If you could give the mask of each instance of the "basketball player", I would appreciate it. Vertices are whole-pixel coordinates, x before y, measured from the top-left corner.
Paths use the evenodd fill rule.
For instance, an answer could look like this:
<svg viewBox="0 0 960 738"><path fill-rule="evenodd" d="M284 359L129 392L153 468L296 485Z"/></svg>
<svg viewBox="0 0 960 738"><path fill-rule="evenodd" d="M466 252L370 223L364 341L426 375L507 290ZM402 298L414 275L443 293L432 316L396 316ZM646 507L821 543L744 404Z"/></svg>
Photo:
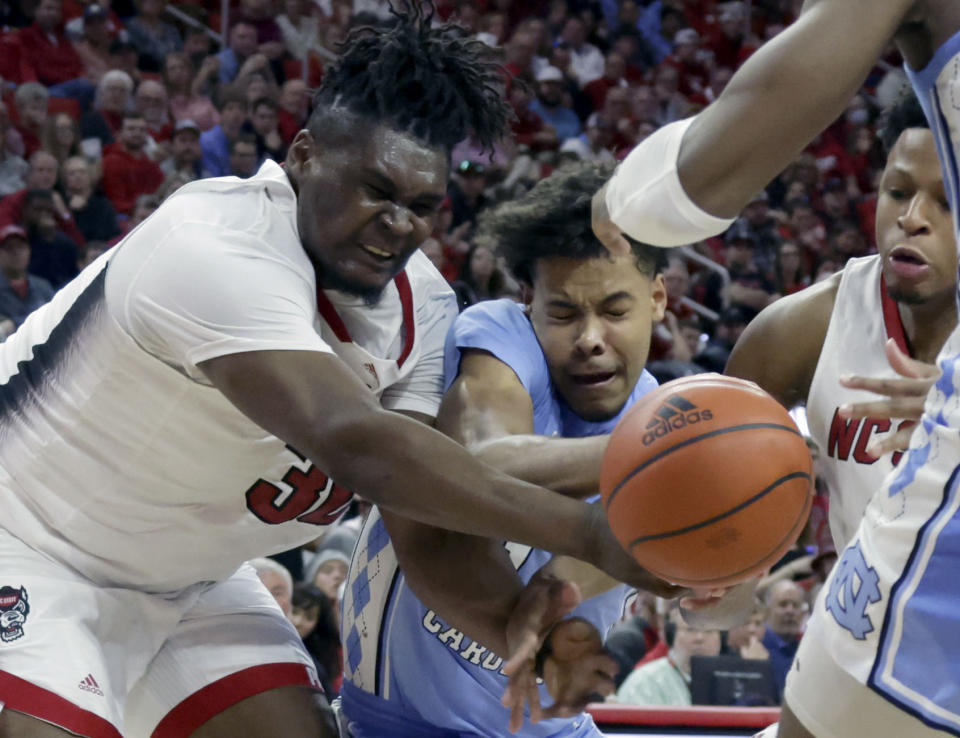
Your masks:
<svg viewBox="0 0 960 738"><path fill-rule="evenodd" d="M739 210L821 130L839 115L888 41L893 37L905 56L909 76L933 130L952 212L960 212L960 178L956 164L960 151L960 4L951 0L807 0L798 21L759 50L737 72L719 99L693 119L666 126L633 150L617 173L595 198L594 221L599 236L617 254L628 247L619 230L639 240L665 246L693 242L726 229ZM780 738L843 738L960 735L960 681L956 677L960 595L956 582L960 518L957 514L960 457L960 371L960 331L954 329L937 358L943 374L931 390L908 452L870 501L860 525L822 590L787 681Z"/></svg>
<svg viewBox="0 0 960 738"><path fill-rule="evenodd" d="M865 392L840 386L839 378L847 374L894 377L884 344L891 338L904 353L931 364L956 323L955 299L957 251L936 144L916 97L911 92L886 114L882 138L888 157L880 182L876 216L877 255L850 260L843 271L825 281L773 303L753 320L735 346L725 370L728 374L755 381L787 407L806 404L810 432L820 451L821 467L830 492L829 521L834 544L841 552L856 530L871 497L902 455L872 456L872 444L893 435L905 421L885 418L846 419L839 408L872 399Z"/></svg>
<svg viewBox="0 0 960 738"><path fill-rule="evenodd" d="M459 445L428 427L442 397L443 340L457 309L450 289L417 249L446 193L451 147L471 131L488 146L507 131L508 110L498 91L499 69L483 46L413 10L388 30L358 30L338 63L327 69L308 128L297 133L284 168L268 162L252 179L205 179L183 187L118 246L95 261L0 346L0 736L242 736L299 738L331 735L314 692L318 679L296 632L244 560L301 545L342 514L354 490L392 512L477 535L516 540L589 560L626 581L644 584L645 576L616 543L597 507L524 483L482 464ZM423 599L490 649L507 655L518 638L570 605L566 587L529 595L509 561L462 558L463 565L496 578L502 598L471 608L477 591L443 556L399 553L407 571L431 570L418 591ZM589 662L582 665L584 693L596 690ZM574 676L581 661L554 664ZM461 599L463 609L448 608L443 596Z"/></svg>
<svg viewBox="0 0 960 738"><path fill-rule="evenodd" d="M629 255L611 258L590 230L590 200L613 169L588 163L555 173L518 201L506 203L482 218L480 236L495 244L524 288L524 306L507 299L477 303L457 317L446 343L445 374L448 386L436 426L476 451L479 456L519 477L581 498L597 494L600 463L609 433L628 407L657 385L645 366L654 321L662 319L667 294L658 268L664 252L635 242ZM354 738L508 736L508 713L500 700L508 680L500 673L503 660L450 625L409 589L385 534L383 522L375 511L365 524L352 561L344 605L345 679L341 697ZM585 596L604 589L573 610L603 633L622 616L627 588L595 580L579 582ZM524 724L518 736L601 736L590 716L582 714ZM550 561L550 553L507 543L510 560L525 581ZM616 668L611 659L599 655L597 666L611 677ZM431 538L438 532L409 522L407 528L420 528L417 538Z"/></svg>

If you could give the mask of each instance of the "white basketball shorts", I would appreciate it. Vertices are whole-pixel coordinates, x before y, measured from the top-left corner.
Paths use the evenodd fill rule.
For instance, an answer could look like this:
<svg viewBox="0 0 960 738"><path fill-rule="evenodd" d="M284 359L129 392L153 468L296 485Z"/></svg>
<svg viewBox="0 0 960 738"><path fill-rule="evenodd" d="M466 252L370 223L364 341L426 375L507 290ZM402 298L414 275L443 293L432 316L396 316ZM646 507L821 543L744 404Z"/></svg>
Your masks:
<svg viewBox="0 0 960 738"><path fill-rule="evenodd" d="M181 738L233 704L274 687L298 685L321 689L313 664L299 637L250 566L245 566L221 583L203 583L170 595L148 594L133 590L98 586L86 578L30 548L0 528L0 704L90 738Z"/></svg>

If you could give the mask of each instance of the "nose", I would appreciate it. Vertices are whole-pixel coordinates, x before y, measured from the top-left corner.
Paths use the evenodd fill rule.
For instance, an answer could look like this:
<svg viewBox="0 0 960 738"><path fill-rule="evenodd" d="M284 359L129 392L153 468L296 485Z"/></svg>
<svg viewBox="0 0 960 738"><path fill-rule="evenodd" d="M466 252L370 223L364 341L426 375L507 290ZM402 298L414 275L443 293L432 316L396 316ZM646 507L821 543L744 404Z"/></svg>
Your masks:
<svg viewBox="0 0 960 738"><path fill-rule="evenodd" d="M930 219L928 215L929 209L935 205L929 196L922 192L918 192L908 202L906 208L897 219L897 223L907 236L928 235L931 231Z"/></svg>
<svg viewBox="0 0 960 738"><path fill-rule="evenodd" d="M400 205L394 204L381 215L381 220L390 232L397 237L404 238L410 235L414 229L414 215L409 209Z"/></svg>
<svg viewBox="0 0 960 738"><path fill-rule="evenodd" d="M580 330L574 345L577 352L584 356L591 356L604 354L605 348L605 342L603 324L596 316L588 316L583 319Z"/></svg>

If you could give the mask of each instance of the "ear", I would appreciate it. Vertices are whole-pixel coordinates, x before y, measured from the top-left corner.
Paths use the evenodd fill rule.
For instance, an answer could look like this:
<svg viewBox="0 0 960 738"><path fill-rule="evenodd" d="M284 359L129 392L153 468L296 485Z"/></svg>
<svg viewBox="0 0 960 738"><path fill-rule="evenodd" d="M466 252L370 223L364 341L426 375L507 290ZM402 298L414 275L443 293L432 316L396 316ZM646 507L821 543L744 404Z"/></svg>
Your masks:
<svg viewBox="0 0 960 738"><path fill-rule="evenodd" d="M520 300L523 305L525 313L529 313L530 308L534 295L534 289L532 285L525 281L519 281L520 293Z"/></svg>
<svg viewBox="0 0 960 738"><path fill-rule="evenodd" d="M296 135L288 150L287 156L284 163L284 167L294 183L298 182L309 166L312 156L316 153L317 143L308 129L301 129Z"/></svg>
<svg viewBox="0 0 960 738"><path fill-rule="evenodd" d="M659 272L651 281L651 295L652 317L655 322L663 320L665 314L667 302L667 296L663 274Z"/></svg>

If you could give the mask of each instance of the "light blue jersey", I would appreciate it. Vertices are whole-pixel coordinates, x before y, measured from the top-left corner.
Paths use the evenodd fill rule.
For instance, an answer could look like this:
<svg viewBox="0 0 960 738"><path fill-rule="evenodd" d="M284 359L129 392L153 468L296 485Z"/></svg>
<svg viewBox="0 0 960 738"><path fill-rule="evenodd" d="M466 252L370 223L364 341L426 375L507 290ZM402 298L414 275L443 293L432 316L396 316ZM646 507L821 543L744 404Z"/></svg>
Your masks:
<svg viewBox="0 0 960 738"><path fill-rule="evenodd" d="M468 736L546 738L583 738L600 735L589 715L526 724L517 735L507 731L508 713L499 702L507 681L501 671L503 660L452 628L419 601L405 584L381 519L374 512L365 525L352 562L344 601L343 624L345 667L343 701L355 738L464 738ZM460 314L448 336L445 354L445 374L448 387L458 372L462 349L486 350L512 368L533 401L535 434L579 437L610 433L620 416L599 424L585 421L572 413L552 390L547 363L530 323L521 307L508 299L479 303ZM625 585L582 603L574 613L589 620L604 634L621 616L629 589ZM551 558L549 553L525 546L506 544L520 577L526 581ZM656 380L644 370L626 407L656 387ZM543 704L551 701L543 689Z"/></svg>
<svg viewBox="0 0 960 738"><path fill-rule="evenodd" d="M827 708L813 700L804 705L804 673L809 674L815 648L821 648L835 664L888 701L927 726L870 730L871 736L960 734L960 558L960 329L954 329L937 359L942 374L926 398L923 415L913 435L908 452L872 497L855 536L843 552L823 588L787 684L787 698L807 711L807 722L816 722L816 715ZM906 70L933 130L955 223L960 211L960 32L938 49L925 70ZM851 728L858 722L854 709L847 724L835 728L845 735L860 735Z"/></svg>

